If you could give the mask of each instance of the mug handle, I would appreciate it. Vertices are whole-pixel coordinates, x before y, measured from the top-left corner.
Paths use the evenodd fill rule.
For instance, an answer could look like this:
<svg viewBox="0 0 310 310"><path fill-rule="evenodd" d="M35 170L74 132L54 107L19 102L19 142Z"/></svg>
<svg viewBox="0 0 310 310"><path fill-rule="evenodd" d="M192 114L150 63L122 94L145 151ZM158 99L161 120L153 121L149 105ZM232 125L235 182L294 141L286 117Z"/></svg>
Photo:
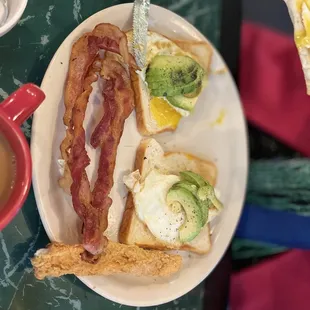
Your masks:
<svg viewBox="0 0 310 310"><path fill-rule="evenodd" d="M10 119L20 126L38 107L45 99L45 95L43 91L37 86L31 83L29 83L22 86L8 97L0 104L0 108L8 117Z"/></svg>

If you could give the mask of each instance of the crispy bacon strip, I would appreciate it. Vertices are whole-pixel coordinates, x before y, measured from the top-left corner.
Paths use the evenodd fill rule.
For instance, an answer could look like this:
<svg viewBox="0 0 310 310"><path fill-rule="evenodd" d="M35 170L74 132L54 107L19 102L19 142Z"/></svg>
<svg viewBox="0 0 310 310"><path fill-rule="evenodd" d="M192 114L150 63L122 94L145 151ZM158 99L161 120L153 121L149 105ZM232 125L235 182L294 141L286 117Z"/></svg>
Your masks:
<svg viewBox="0 0 310 310"><path fill-rule="evenodd" d="M100 227L100 231L105 231L108 225L108 212L113 200L108 196L113 186L113 173L114 171L118 145L123 131L125 121L131 113L134 107L134 96L129 77L125 68L117 61L107 59L103 61L102 72L102 76L105 80L103 93L104 101L104 115L92 135L91 140L92 147L101 147L101 153L99 162L98 175L92 194L92 207L102 211ZM98 245L94 240L93 233L94 235L93 223L89 220L89 228L84 222L83 242L84 248L91 253L95 254ZM91 216L87 216L88 220Z"/></svg>
<svg viewBox="0 0 310 310"><path fill-rule="evenodd" d="M72 111L72 123L73 127L72 134L72 142L68 160L68 166L71 173L72 183L70 188L72 197L73 206L80 218L84 221L85 217L85 208L91 205L91 199L92 201L90 186L86 173L85 168L89 165L90 161L85 148L85 131L83 127L83 123L85 116L86 109L89 97L92 91L91 83L97 81L98 77L95 73L102 64L99 62L95 62L84 82L84 92L76 99L76 104Z"/></svg>
<svg viewBox="0 0 310 310"><path fill-rule="evenodd" d="M128 48L128 43L126 34L120 30L117 26L110 24L103 23L97 25L92 32L91 39L95 39L98 47L107 51L113 52L118 54L122 56L125 64L128 64L130 67L137 68L137 66L133 56L129 53Z"/></svg>
<svg viewBox="0 0 310 310"><path fill-rule="evenodd" d="M89 69L100 49L102 49L120 54L123 58L125 63L132 67L136 67L135 60L128 50L128 46L126 34L120 30L117 26L107 23L103 23L97 25L92 32L84 34L72 47L67 82L64 99L66 111L63 119L66 126L70 126L70 122L72 117L72 110L78 97L79 97L83 90L83 82Z"/></svg>
<svg viewBox="0 0 310 310"><path fill-rule="evenodd" d="M60 148L62 157L64 160L64 171L63 176L59 179L59 184L67 193L71 193L72 177L72 172L69 164L71 161L71 167L74 160L84 153L78 153L81 151L78 147L83 145L83 149L85 150L85 133L83 127L83 122L85 117L85 113L89 97L92 90L91 84L98 79L96 72L100 72L101 66L101 60L98 58L96 58L88 72L88 76L84 79L82 93L77 97L75 106L72 110L71 114L72 118L70 122L70 127L67 128L65 137L61 144ZM88 162L85 167L89 164ZM82 158L79 160L82 161ZM87 159L88 157L86 153Z"/></svg>
<svg viewBox="0 0 310 310"><path fill-rule="evenodd" d="M72 182L70 189L71 193L73 206L76 212L83 222L83 229L82 233L84 241L85 236L90 238L86 239L92 244L87 248L91 249L91 253L95 255L101 253L107 243L107 239L102 236L101 223L102 209L93 207L92 202L92 195L88 178L85 169L89 165L90 161L85 148L85 131L83 127L83 123L85 116L86 109L89 98L92 91L91 83L97 81L98 77L95 72L98 72L99 66L101 69L101 62L97 62L95 62L84 82L84 91L77 99L76 103L72 111L72 123L73 127L72 136L72 142L68 160L68 166L71 174ZM85 259L92 260L92 258L85 254Z"/></svg>
<svg viewBox="0 0 310 310"><path fill-rule="evenodd" d="M101 154L98 172L98 178L92 193L85 169L89 165L90 161L85 148L85 132L83 125L88 100L92 90L91 84L97 80L98 64L94 62L100 48L113 52L118 53L123 57L125 63L134 68L136 67L134 59L128 51L126 35L116 26L109 24L98 24L92 32L84 35L73 45L65 93L65 108L64 123L68 126L65 138L60 146L62 157L65 162L64 176L59 183L65 190L70 189L74 209L83 222L83 246L89 253L96 255L102 252L107 243L107 239L101 234L107 227L107 221L108 211L112 201L108 196L113 185L113 175L118 144L123 131L124 122L133 109L133 93L126 69L116 61L103 61L103 77L106 81L103 94L105 101L105 115L96 129L91 140L95 142L94 146L101 146ZM88 255L83 255L88 260L93 259ZM106 118L108 123L103 123Z"/></svg>
<svg viewBox="0 0 310 310"><path fill-rule="evenodd" d="M86 33L79 39L73 44L70 57L69 68L67 78L66 86L64 96L65 109L65 113L63 119L65 125L71 128L72 115L72 111L75 105L77 98L81 95L83 91L84 81L86 77L88 71L96 56L98 52L97 45L96 47L95 42L89 42L88 38L89 38L90 33Z"/></svg>
<svg viewBox="0 0 310 310"><path fill-rule="evenodd" d="M70 188L72 183L72 179L70 170L68 165L69 155L71 148L73 136L73 131L70 127L66 130L66 134L65 137L60 146L60 151L64 162L63 165L63 175L59 180L59 186L68 194L70 194Z"/></svg>
<svg viewBox="0 0 310 310"><path fill-rule="evenodd" d="M65 111L63 119L65 125L67 126L66 135L60 147L61 152L61 156L64 161L64 172L63 176L59 181L59 185L63 188L65 192L69 193L72 180L67 162L72 142L72 133L73 129L72 120L72 111L77 101L77 100L84 90L84 81L91 65L94 61L100 49L103 49L120 54L123 58L124 62L134 68L136 68L135 60L128 50L127 36L117 26L107 23L103 23L97 25L92 32L86 33L78 40L74 44L72 48L64 97Z"/></svg>

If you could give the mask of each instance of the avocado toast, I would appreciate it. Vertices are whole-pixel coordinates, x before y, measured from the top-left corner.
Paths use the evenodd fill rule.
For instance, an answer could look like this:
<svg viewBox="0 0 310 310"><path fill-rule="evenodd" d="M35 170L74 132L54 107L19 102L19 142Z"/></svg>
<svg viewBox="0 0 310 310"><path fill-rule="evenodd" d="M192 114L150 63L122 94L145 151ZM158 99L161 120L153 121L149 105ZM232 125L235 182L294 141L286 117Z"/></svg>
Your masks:
<svg viewBox="0 0 310 310"><path fill-rule="evenodd" d="M134 244L144 248L164 250L175 249L190 251L200 254L204 254L208 252L211 246L209 223L219 212L222 206L218 199L207 193L210 188L214 195L213 186L216 181L217 171L216 166L210 162L185 153L176 152L166 153L155 139L145 139L141 142L136 154L135 171L128 176L124 177L124 182L130 190L119 233L119 242L127 244ZM210 199L204 199L207 195Z"/></svg>
<svg viewBox="0 0 310 310"><path fill-rule="evenodd" d="M132 83L135 95L137 126L140 133L145 136L149 136L166 131L174 131L182 118L190 116L194 109L200 95L207 83L213 51L211 46L208 42L202 41L187 41L173 40L166 37L153 31L148 31L147 56L147 62L145 67L131 72ZM132 49L132 31L126 32L130 52Z"/></svg>

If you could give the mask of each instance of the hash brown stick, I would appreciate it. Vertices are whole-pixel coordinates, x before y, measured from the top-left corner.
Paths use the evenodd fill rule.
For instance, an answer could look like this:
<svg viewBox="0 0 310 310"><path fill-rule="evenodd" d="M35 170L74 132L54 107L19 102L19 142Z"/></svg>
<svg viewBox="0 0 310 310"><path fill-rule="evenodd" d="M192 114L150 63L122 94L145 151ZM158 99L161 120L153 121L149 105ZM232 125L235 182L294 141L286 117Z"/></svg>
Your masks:
<svg viewBox="0 0 310 310"><path fill-rule="evenodd" d="M81 255L84 251L83 245L68 245L61 243L52 243L48 245L46 249L37 251L31 261L34 268L35 277L41 280L47 277L58 277L67 274L74 274L77 276L100 275L107 275L125 273L140 276L157 276L162 277L171 275L179 271L183 262L181 256L169 254L160 251L150 250L145 250L133 245L126 245L109 241L105 250L105 254L101 255L96 264L88 263L81 259Z"/></svg>

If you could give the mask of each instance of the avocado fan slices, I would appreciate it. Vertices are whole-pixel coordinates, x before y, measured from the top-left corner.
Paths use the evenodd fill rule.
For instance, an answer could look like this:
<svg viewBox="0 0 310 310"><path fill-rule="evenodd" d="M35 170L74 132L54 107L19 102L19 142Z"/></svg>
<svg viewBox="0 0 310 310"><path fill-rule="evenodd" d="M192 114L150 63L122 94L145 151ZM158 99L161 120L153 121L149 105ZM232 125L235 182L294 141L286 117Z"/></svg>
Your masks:
<svg viewBox="0 0 310 310"><path fill-rule="evenodd" d="M186 215L185 221L179 230L179 237L181 242L184 243L192 241L200 232L203 225L202 222L202 216L200 207L196 198L191 192L184 188L180 187L172 188L168 191L167 198L167 202L169 205L173 203L178 202L182 206L184 211Z"/></svg>
<svg viewBox="0 0 310 310"><path fill-rule="evenodd" d="M198 192L198 187L194 184L188 181L184 180L184 181L177 182L177 183L173 185L171 189L183 188L187 190L193 194L197 200L199 206L201 210L202 220L202 226L204 226L208 219L208 210L210 203L209 205L208 200L206 200L202 201L201 198L200 200L197 194Z"/></svg>
<svg viewBox="0 0 310 310"><path fill-rule="evenodd" d="M216 209L221 210L223 206L216 196L213 187L201 176L191 171L180 172L181 180L173 185L169 190L167 196L167 203L170 205L180 205L182 208L176 208L176 212L184 210L186 217L185 221L179 231L180 241L183 243L192 241L196 237L207 222L208 218L209 209L213 204Z"/></svg>
<svg viewBox="0 0 310 310"><path fill-rule="evenodd" d="M217 197L216 198L215 192L213 186L202 177L199 175L191 171L182 171L184 172L180 172L181 179L186 180L193 183L194 184L199 187L197 193L197 198L201 200L202 201L208 201L219 211L223 209L223 205Z"/></svg>

